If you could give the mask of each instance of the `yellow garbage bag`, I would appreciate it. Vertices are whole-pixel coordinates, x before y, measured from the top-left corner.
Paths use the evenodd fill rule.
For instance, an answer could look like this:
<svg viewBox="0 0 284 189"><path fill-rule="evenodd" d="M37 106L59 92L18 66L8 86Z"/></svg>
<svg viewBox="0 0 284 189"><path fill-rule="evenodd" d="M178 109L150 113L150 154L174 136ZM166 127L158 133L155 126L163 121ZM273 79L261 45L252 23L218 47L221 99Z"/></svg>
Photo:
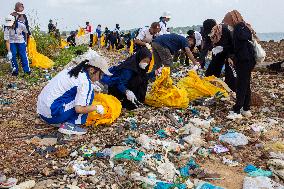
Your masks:
<svg viewBox="0 0 284 189"><path fill-rule="evenodd" d="M157 78L152 87L151 92L147 93L145 103L151 106L158 107L169 107L180 108L184 108L188 107L189 101L186 90L184 89L180 89L173 85L173 82L170 76L170 68L168 67L164 67L166 68L163 68L161 76Z"/></svg>
<svg viewBox="0 0 284 189"><path fill-rule="evenodd" d="M104 47L105 45L105 36L103 34L101 37L101 47Z"/></svg>
<svg viewBox="0 0 284 189"><path fill-rule="evenodd" d="M36 43L35 39L32 37L30 37L29 40L28 46L27 48L28 52L28 56L31 61L31 66L33 67L37 67L45 69L47 69L51 68L54 64L54 62L52 60L45 56L37 52Z"/></svg>
<svg viewBox="0 0 284 189"><path fill-rule="evenodd" d="M152 53L152 58L150 63L149 66L148 73L149 73L153 70L154 66L154 56Z"/></svg>
<svg viewBox="0 0 284 189"><path fill-rule="evenodd" d="M129 50L129 54L132 55L133 55L134 51L134 43L132 39L131 42Z"/></svg>
<svg viewBox="0 0 284 189"><path fill-rule="evenodd" d="M78 37L85 35L85 31L84 28L79 28L79 30L77 34L77 38Z"/></svg>
<svg viewBox="0 0 284 189"><path fill-rule="evenodd" d="M217 78L213 76L208 77L201 79L197 74L195 71L189 71L188 76L184 78L181 79L177 84L178 87L186 90L188 95L189 101L190 101L203 97L211 97L217 95L215 94L220 94L226 97L229 95L223 86L225 84L223 83ZM217 86L219 82L220 86Z"/></svg>
<svg viewBox="0 0 284 189"><path fill-rule="evenodd" d="M101 105L104 107L105 113L106 114L101 115L96 112L93 112L89 113L87 118L86 125L89 126L97 126L103 124L104 124L108 125L112 123L120 116L122 107L121 103L118 99L113 96L105 94L99 93L100 94L96 94L92 103L92 105Z"/></svg>
<svg viewBox="0 0 284 189"><path fill-rule="evenodd" d="M61 43L60 44L62 49L68 46L69 46L67 42L68 41L66 41L63 39L61 39Z"/></svg>
<svg viewBox="0 0 284 189"><path fill-rule="evenodd" d="M93 38L93 46L97 45L98 40L98 36L96 35L94 35Z"/></svg>

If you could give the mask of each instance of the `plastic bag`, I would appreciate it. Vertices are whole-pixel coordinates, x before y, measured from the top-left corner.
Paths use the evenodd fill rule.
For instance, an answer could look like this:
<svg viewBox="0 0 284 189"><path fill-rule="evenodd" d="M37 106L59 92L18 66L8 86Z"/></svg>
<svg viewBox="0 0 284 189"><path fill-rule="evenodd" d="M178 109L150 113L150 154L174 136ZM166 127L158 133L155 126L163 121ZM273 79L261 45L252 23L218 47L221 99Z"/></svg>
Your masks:
<svg viewBox="0 0 284 189"><path fill-rule="evenodd" d="M217 78L213 76L207 77L202 79L198 76L196 72L191 70L189 72L187 77L183 78L178 82L177 86L187 91L189 101L192 101L199 98L206 97L212 97L217 95L215 94L222 94L222 96L226 97L228 96L228 92L226 91L231 90L226 85ZM220 86L217 87L218 83Z"/></svg>
<svg viewBox="0 0 284 189"><path fill-rule="evenodd" d="M223 142L225 142L233 146L243 146L248 144L248 140L246 136L244 134L236 132L229 132L225 134L219 136L219 140Z"/></svg>
<svg viewBox="0 0 284 189"><path fill-rule="evenodd" d="M61 44L60 42L61 46L62 49L68 47L69 46L67 42L63 39L61 39Z"/></svg>
<svg viewBox="0 0 284 189"><path fill-rule="evenodd" d="M283 187L282 185L275 182L269 178L268 177L260 176L258 177L253 177L255 178L250 177L246 177L244 178L243 189L283 189Z"/></svg>
<svg viewBox="0 0 284 189"><path fill-rule="evenodd" d="M105 45L105 36L103 34L101 37L101 44L100 42L101 47L104 47Z"/></svg>
<svg viewBox="0 0 284 189"><path fill-rule="evenodd" d="M37 67L45 69L47 69L51 68L54 64L54 62L52 60L45 56L37 52L36 43L35 39L32 37L30 37L29 40L27 49L28 51L28 56L31 61L31 66L33 67Z"/></svg>
<svg viewBox="0 0 284 189"><path fill-rule="evenodd" d="M249 42L252 44L252 45L254 49L255 55L256 64L260 64L264 62L266 56L266 52L265 51L259 43L255 40Z"/></svg>
<svg viewBox="0 0 284 189"><path fill-rule="evenodd" d="M79 28L79 30L77 34L77 38L78 37L85 35L85 31L84 28Z"/></svg>
<svg viewBox="0 0 284 189"><path fill-rule="evenodd" d="M148 73L149 73L153 70L154 66L154 55L152 55L152 57L151 61L149 65Z"/></svg>
<svg viewBox="0 0 284 189"><path fill-rule="evenodd" d="M131 56L134 52L134 44L133 40L131 40L131 44L129 49L129 53Z"/></svg>
<svg viewBox="0 0 284 189"><path fill-rule="evenodd" d="M189 105L189 100L187 96L187 93L185 89L180 89L173 85L173 82L170 76L170 68L168 67L164 67L166 68L163 68L161 76L157 78L152 87L151 92L147 93L145 103L151 106L158 107L166 107L185 108Z"/></svg>
<svg viewBox="0 0 284 189"><path fill-rule="evenodd" d="M113 96L105 94L100 93L95 95L92 105L103 105L105 112L105 114L101 115L96 112L95 111L88 114L88 119L87 117L86 125L90 126L93 125L95 126L103 124L108 124L106 125L113 123L120 115L122 107L121 103L118 99Z"/></svg>

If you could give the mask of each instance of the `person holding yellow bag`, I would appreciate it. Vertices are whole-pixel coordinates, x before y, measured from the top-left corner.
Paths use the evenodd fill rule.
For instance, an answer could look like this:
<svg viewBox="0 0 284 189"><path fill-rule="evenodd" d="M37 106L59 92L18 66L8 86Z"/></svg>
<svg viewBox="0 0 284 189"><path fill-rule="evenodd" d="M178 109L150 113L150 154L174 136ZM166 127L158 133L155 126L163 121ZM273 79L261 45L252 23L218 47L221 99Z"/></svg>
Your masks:
<svg viewBox="0 0 284 189"><path fill-rule="evenodd" d="M74 67L68 68L65 69L56 75L43 89L38 97L37 108L37 112L44 121L55 126L60 126L58 131L64 134L74 134L81 135L86 133L86 130L79 125L85 124L87 119L88 114L95 111L100 114L104 114L104 107L101 105L91 105L93 101L95 93L94 92L94 86L95 82L100 80L102 74L113 75L108 70L108 66L107 62L94 51L90 49L83 57L81 63Z"/></svg>

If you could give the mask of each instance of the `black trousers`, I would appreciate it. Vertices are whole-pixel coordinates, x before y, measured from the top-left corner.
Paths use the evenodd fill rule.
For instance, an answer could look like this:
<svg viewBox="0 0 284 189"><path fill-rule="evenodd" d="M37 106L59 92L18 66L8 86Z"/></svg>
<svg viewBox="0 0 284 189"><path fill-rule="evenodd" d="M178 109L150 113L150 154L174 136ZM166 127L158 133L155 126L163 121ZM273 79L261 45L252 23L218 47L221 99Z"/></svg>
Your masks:
<svg viewBox="0 0 284 189"><path fill-rule="evenodd" d="M216 56L213 56L212 60L209 65L207 71L206 69L205 77L210 76L214 75L214 76L219 78L221 75L222 69L225 64L225 82L229 87L231 90L235 92L236 88L236 79L234 76L232 68L226 63L226 56L222 53Z"/></svg>
<svg viewBox="0 0 284 189"><path fill-rule="evenodd" d="M90 34L90 42L89 47L92 47L93 45L93 34Z"/></svg>
<svg viewBox="0 0 284 189"><path fill-rule="evenodd" d="M250 110L251 96L251 90L250 85L251 77L251 73L255 65L255 61L254 60L248 61L237 61L236 64L237 79L236 92L236 103L233 108L233 111L236 113L240 113L241 108L243 108L244 111L246 111Z"/></svg>

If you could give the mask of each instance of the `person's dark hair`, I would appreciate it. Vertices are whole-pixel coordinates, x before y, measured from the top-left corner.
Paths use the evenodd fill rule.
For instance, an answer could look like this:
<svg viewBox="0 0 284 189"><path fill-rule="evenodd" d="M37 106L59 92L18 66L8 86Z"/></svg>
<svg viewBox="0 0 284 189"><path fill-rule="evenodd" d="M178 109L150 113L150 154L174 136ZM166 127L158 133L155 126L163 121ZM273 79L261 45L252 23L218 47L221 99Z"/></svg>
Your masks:
<svg viewBox="0 0 284 189"><path fill-rule="evenodd" d="M188 30L187 35L190 36L194 36L195 32L194 30Z"/></svg>
<svg viewBox="0 0 284 189"><path fill-rule="evenodd" d="M86 22L86 25L89 25L89 22Z"/></svg>
<svg viewBox="0 0 284 189"><path fill-rule="evenodd" d="M217 26L217 22L213 19L208 19L204 21L203 24L203 29L202 36L204 37L208 36L209 32L210 34L212 29L216 24Z"/></svg>
<svg viewBox="0 0 284 189"><path fill-rule="evenodd" d="M97 25L100 27L101 27L101 24Z"/></svg>
<svg viewBox="0 0 284 189"><path fill-rule="evenodd" d="M86 64L90 61L89 60L85 60L83 61L79 64L70 70L68 73L70 76L71 77L79 78L78 77L79 73L82 72L86 71L87 69L91 67L95 69L95 71L100 71L100 69L95 67L88 64Z"/></svg>

